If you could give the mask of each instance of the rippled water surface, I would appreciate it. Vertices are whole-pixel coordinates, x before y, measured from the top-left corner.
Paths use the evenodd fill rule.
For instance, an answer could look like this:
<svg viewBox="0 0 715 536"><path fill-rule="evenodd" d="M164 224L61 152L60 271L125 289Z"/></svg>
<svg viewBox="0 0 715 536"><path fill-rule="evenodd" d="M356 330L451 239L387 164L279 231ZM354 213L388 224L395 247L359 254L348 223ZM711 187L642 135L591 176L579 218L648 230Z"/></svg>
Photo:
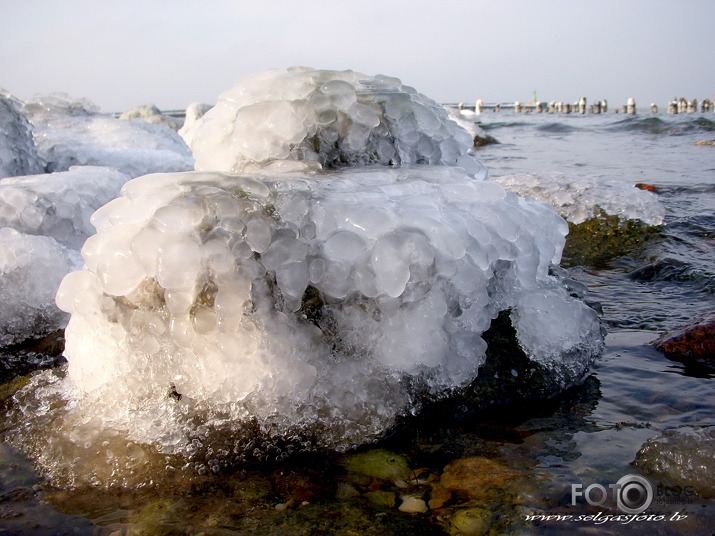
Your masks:
<svg viewBox="0 0 715 536"><path fill-rule="evenodd" d="M715 146L697 146L696 141L715 139L715 115L627 117L610 113L598 116L518 115L504 111L480 116L483 127L501 143L476 150L494 176L533 171L553 171L655 185L667 212L662 234L641 250L602 267L577 266L570 268L571 275L588 286L591 299L600 302L609 331L606 353L583 382L552 401L480 413L467 405L445 404L429 409L374 447L387 452L388 463L406 464L410 472L398 478L381 478L355 472L345 456L327 453L253 465L234 471L159 489L137 489L106 492L89 489L69 491L48 487L33 471L30 463L6 444L0 444L0 533L7 534L483 534L485 529L476 520L487 510L492 534L714 534L715 501L688 496L655 497L651 520L617 521L603 516L620 514L610 497L601 505L589 505L582 499L572 500L572 486L599 484L605 487L638 470L631 463L644 442L662 432L684 426L715 426L715 373L670 361L647 344L661 334L715 309ZM445 501L431 502L429 511L407 514L397 509L405 496L432 500L457 466L461 468L458 486ZM533 515L553 517L528 520Z"/></svg>

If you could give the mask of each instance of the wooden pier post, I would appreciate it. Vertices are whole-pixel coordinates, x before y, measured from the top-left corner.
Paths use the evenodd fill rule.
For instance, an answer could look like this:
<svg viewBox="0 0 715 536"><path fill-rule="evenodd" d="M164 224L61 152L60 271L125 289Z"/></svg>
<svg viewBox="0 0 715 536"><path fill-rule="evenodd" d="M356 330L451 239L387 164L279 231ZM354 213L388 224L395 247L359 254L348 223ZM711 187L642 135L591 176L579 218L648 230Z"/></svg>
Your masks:
<svg viewBox="0 0 715 536"><path fill-rule="evenodd" d="M585 97L581 97L578 102L578 112L581 114L585 114L587 110L587 102Z"/></svg>

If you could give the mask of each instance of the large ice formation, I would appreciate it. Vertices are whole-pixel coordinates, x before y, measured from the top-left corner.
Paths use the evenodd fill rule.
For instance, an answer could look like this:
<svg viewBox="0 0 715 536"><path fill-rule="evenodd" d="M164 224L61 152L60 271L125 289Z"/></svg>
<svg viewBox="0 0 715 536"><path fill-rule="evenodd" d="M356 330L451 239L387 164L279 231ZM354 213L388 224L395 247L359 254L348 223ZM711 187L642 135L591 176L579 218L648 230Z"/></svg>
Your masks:
<svg viewBox="0 0 715 536"><path fill-rule="evenodd" d="M558 262L567 224L543 204L526 201L492 183L474 180L459 168L428 166L230 176L205 172L144 176L125 184L122 196L99 210L92 219L98 231L82 248L86 268L65 278L57 295L58 306L72 314L66 333L71 383L115 426L121 424L135 440L156 443L169 452L179 446L171 414L199 404L238 423L252 417L273 434L284 434L295 428L313 431L330 421L315 442L330 447L348 447L383 433L398 416L419 405L419 396L438 397L472 382L485 358L485 344L481 337L499 311L509 309L521 344L529 357L555 371L564 386L581 376L601 347L600 325L594 311L572 297L549 272L550 263ZM162 424L140 421L162 414ZM167 395L171 390L182 395L180 401Z"/></svg>
<svg viewBox="0 0 715 536"><path fill-rule="evenodd" d="M665 209L654 193L637 188L633 185L622 181L582 176L567 175L561 172L540 172L490 177L490 181L498 183L521 196L530 197L552 205L560 215L573 224L579 224L591 218L598 216L600 211L625 220L639 220L648 225L662 225L665 217Z"/></svg>
<svg viewBox="0 0 715 536"><path fill-rule="evenodd" d="M0 265L0 300L3 305L0 315L0 346L22 342L26 339L35 338L64 327L68 316L57 308L54 297L62 277L71 270L81 267L79 250L84 242L94 231L89 219L94 211L118 195L121 187L131 178L113 168L91 167L77 167L64 172L0 179L0 231L2 235L2 255Z"/></svg>
<svg viewBox="0 0 715 536"><path fill-rule="evenodd" d="M0 89L0 178L39 173L43 173L43 165L39 157L33 138L30 124L21 112L22 103Z"/></svg>
<svg viewBox="0 0 715 536"><path fill-rule="evenodd" d="M603 337L596 313L572 295L550 268L559 262L568 224L548 206L508 192L498 184L481 180L483 168L467 154L471 137L447 118L445 110L393 78L303 69L264 72L241 81L205 116L193 142L198 171L147 175L125 183L120 196L95 212L92 221L98 231L83 246L84 269L66 275L57 294L57 304L72 315L66 331L67 377L60 381L47 376L44 391L69 400L55 432L74 445L71 458L83 457L82 447L102 440L97 429L110 429L135 443L153 445L160 453L195 456L199 445L212 445L206 455L228 457L262 447L251 439L275 440L278 450L289 443L344 449L375 439L395 424L397 418L417 411L425 400L440 398L471 384L486 357L483 335L500 312L509 312L522 351L564 387L579 379L602 349ZM35 451L57 470L74 471L72 461L58 461L70 447L48 448L45 438ZM28 402L27 390L18 394L45 431L48 408ZM103 448L87 447L94 455L109 460Z"/></svg>
<svg viewBox="0 0 715 536"><path fill-rule="evenodd" d="M124 121L102 113L91 102L84 100L73 100L62 93L37 97L25 103L23 111L32 124L40 155L47 163L47 171L63 171L77 165L111 166L134 177L153 172L185 171L193 168L193 159L187 146L176 132L166 126L151 124L145 121Z"/></svg>
<svg viewBox="0 0 715 536"><path fill-rule="evenodd" d="M377 164L389 165L408 164L455 165L464 166L471 175L486 177L486 168L465 154L474 144L468 133L449 119L446 110L431 99L402 84L399 79L381 75L369 76L351 71L318 71L307 68L291 68L263 72L242 79L230 90L221 95L215 107L203 116L200 128L191 143L197 170L213 170L231 173L280 161L282 169L286 169L286 161L300 161L303 168L310 165L331 168Z"/></svg>

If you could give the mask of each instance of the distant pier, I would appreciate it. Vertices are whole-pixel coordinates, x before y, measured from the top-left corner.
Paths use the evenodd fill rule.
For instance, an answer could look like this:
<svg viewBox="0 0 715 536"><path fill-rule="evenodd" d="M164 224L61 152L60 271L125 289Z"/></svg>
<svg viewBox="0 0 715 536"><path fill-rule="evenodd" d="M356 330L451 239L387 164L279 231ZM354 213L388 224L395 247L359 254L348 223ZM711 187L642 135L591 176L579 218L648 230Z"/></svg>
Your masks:
<svg viewBox="0 0 715 536"><path fill-rule="evenodd" d="M523 102L519 101L498 103L487 103L480 99L476 100L474 104L462 103L447 103L446 106L480 115L486 112L499 112L503 110L509 110L516 113L579 114L596 114L607 113L609 109L608 102L604 99L588 105L586 97L582 97L576 102L558 102L554 101L548 102L535 101ZM676 98L668 102L666 109L668 114L685 114L715 112L715 105L708 98L700 102L696 99L690 100ZM637 111L636 101L630 97L624 105L612 109L613 113L623 113L627 115L635 115ZM659 110L657 104L651 102L649 109L652 114L657 114Z"/></svg>

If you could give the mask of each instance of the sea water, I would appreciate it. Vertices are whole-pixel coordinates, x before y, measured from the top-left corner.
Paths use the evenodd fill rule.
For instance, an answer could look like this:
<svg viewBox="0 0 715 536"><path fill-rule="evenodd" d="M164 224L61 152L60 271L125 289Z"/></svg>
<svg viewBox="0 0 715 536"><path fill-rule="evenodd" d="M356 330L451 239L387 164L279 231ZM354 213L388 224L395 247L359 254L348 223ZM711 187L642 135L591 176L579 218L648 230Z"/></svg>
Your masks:
<svg viewBox="0 0 715 536"><path fill-rule="evenodd" d="M415 476L427 482L464 460L488 458L520 473L518 490L502 487L503 500L491 503L494 517L508 519L508 525L494 522L500 533L527 534L619 533L711 534L715 513L712 501L671 494L670 503L651 508L665 519L622 522L605 519L610 502L601 508L572 495L573 486L605 486L637 470L631 464L644 441L681 426L715 426L714 375L669 361L646 344L662 333L715 309L715 185L714 147L694 145L697 141L714 139L715 123L710 115L654 116L642 112L633 118L620 115L516 115L509 111L480 116L481 125L501 143L475 150L493 178L525 173L562 173L564 182L584 177L654 185L666 210L663 237L639 251L612 260L607 266L571 266L569 275L588 286L589 299L600 302L609 332L606 351L587 379L558 398L535 407L509 407L486 416L468 407L441 406L428 411L377 445L404 458ZM84 491L73 498L56 493L48 505L37 501L32 486L41 482L23 458L4 446L0 471L3 515L0 526L12 533L106 533L151 524L146 518L159 519L157 526L166 533L250 534L335 533L341 528L339 519L360 514L354 523L367 533L398 534L400 529L423 534L447 533L458 526L459 512L448 506L418 515L372 506L360 486L365 483L345 476L339 457L318 460L310 458L245 468L239 475L219 475L177 499L168 489L156 496L133 489L120 494ZM297 490L303 490L306 500L284 509L287 497L303 497ZM526 521L532 515L573 516L567 521L555 517ZM403 481L387 489L399 499ZM255 500L247 498L247 489L258 489ZM307 482L321 488L309 495ZM688 516L671 520L674 514Z"/></svg>

